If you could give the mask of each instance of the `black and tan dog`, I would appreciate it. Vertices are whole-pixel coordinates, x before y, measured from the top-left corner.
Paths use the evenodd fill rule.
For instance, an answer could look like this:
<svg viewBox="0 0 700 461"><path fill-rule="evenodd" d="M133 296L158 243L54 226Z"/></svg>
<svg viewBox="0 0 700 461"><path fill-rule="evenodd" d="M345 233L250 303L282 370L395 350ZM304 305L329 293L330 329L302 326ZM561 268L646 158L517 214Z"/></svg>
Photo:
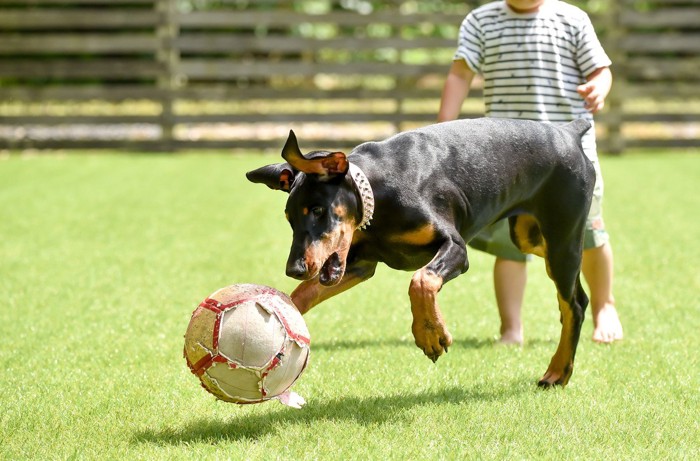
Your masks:
<svg viewBox="0 0 700 461"><path fill-rule="evenodd" d="M560 343L539 385L566 385L572 373L575 353L588 300L579 280L585 223L595 180L594 168L582 152L581 137L591 126L582 119L560 127L537 122L489 119L451 121L401 133L381 142L365 142L349 153L317 151L303 156L292 131L281 153L286 162L266 166L247 173L248 179L289 193L285 213L294 233L286 274L303 281L290 296L303 314L319 303L373 276L378 261L398 270L416 270L409 287L415 343L434 362L453 342L437 303L437 294L444 284L468 270L466 244L481 228L508 216L512 241L524 252L544 256L548 274L556 285L562 328Z"/></svg>

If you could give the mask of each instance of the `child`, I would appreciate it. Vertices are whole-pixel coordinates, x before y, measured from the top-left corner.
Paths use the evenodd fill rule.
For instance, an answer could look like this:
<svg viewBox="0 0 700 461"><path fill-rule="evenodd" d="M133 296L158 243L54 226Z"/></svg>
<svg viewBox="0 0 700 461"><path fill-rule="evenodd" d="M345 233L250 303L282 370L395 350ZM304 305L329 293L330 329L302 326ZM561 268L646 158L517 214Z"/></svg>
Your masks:
<svg viewBox="0 0 700 461"><path fill-rule="evenodd" d="M589 18L581 9L557 0L501 0L487 4L472 11L461 24L458 47L443 90L438 120L445 121L457 118L475 75L483 74L486 115L490 117L528 119L551 123L564 123L583 117L593 124L592 114L601 110L612 83L611 62L600 44ZM616 311L612 291L613 269L613 255L602 217L603 182L596 152L595 131L593 126L582 139L585 153L594 164L596 171L596 185L585 233L582 272L589 286L594 326L593 341L609 343L623 338L623 330ZM510 241L507 220L501 220L472 240L468 245L495 255L494 280L497 302L501 321L500 342L507 344L523 344L523 330L520 315L527 277L526 266L527 257Z"/></svg>

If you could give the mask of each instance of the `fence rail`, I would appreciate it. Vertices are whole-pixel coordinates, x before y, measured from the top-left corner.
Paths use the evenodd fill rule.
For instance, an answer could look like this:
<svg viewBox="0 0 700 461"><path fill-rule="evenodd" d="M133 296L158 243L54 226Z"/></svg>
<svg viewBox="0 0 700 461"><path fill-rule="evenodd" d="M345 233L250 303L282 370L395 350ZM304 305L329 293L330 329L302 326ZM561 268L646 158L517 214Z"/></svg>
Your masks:
<svg viewBox="0 0 700 461"><path fill-rule="evenodd" d="M482 2L457 0L426 2L403 0L357 2L373 6L371 11L353 11L340 2L261 1L254 7L238 7L252 2L220 1L217 11L188 10L179 2L168 0L0 0L0 148L115 148L172 150L183 148L277 148L289 127L295 128L306 147L349 147L369 139L380 139L399 131L435 121L442 85L454 51L459 25L468 11ZM643 2L611 2L604 12L592 13L593 22L612 60L615 80L607 110L597 117L601 149L617 153L628 147L700 147L700 0L651 0ZM464 105L462 117L478 117L484 112L479 82Z"/></svg>

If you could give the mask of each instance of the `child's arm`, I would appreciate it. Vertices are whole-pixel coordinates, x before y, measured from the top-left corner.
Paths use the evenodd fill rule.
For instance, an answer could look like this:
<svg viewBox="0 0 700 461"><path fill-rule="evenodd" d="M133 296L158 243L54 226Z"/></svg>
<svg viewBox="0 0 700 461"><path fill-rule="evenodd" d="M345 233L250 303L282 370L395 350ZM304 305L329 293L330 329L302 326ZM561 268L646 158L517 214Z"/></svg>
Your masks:
<svg viewBox="0 0 700 461"><path fill-rule="evenodd" d="M612 82L612 75L608 67L602 67L597 69L587 76L587 82L577 87L578 94L585 99L585 108L592 113L596 113L604 107L605 100L611 88Z"/></svg>
<svg viewBox="0 0 700 461"><path fill-rule="evenodd" d="M467 96L475 73L471 70L463 59L453 61L443 89L438 117L439 122L447 121L456 119L459 115L463 101Z"/></svg>

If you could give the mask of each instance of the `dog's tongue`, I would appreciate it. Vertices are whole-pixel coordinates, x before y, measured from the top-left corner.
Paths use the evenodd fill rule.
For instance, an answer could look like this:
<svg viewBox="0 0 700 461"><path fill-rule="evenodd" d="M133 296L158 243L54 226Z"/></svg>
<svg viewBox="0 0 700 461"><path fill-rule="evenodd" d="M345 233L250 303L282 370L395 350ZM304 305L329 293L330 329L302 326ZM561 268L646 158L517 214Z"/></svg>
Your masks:
<svg viewBox="0 0 700 461"><path fill-rule="evenodd" d="M330 286L339 282L343 274L343 270L338 252L334 252L327 260L322 267L320 272L319 279L320 283L325 286Z"/></svg>

